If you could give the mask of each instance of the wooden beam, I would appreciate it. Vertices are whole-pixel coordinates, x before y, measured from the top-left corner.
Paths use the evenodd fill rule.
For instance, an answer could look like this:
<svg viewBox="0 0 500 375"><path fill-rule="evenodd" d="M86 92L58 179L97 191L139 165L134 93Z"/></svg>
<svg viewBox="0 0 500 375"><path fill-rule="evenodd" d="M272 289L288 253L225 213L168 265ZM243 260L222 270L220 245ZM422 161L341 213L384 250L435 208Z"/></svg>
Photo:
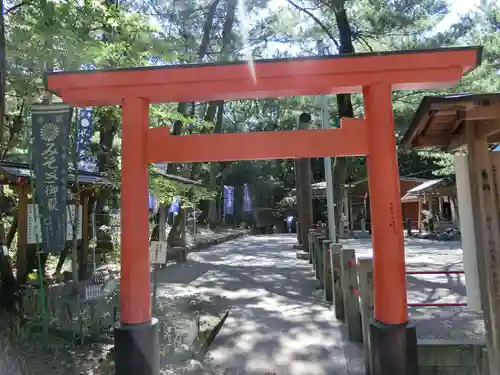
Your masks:
<svg viewBox="0 0 500 375"><path fill-rule="evenodd" d="M474 121L483 120L500 119L500 103L494 103L496 104L477 106L475 105L463 107L464 106L458 106L454 108L448 109L439 110L435 112L435 116L441 117L444 116L456 116L457 120L461 120Z"/></svg>
<svg viewBox="0 0 500 375"><path fill-rule="evenodd" d="M446 147L449 141L449 137L445 135L440 135L436 136L423 136L417 137L411 146L413 147L411 148L417 148L440 147Z"/></svg>
<svg viewBox="0 0 500 375"><path fill-rule="evenodd" d="M147 141L148 163L163 162L171 162L178 163L239 160L254 160L343 156L363 156L368 154L368 145L367 124L363 119L349 118L344 118L340 120L342 124L340 129L305 130L233 133L209 134L171 137L168 127L151 128L148 132ZM167 140L170 147L164 147Z"/></svg>
<svg viewBox="0 0 500 375"><path fill-rule="evenodd" d="M473 127L466 127L465 131L468 150L469 167L473 212L475 218L474 223L474 229L476 242L478 270L480 286L482 292L482 300L487 337L487 348L490 374L500 374L500 357L490 353L498 353L500 349L500 274L498 270L500 266L500 231L498 215L499 210L498 199L495 177L490 160L487 140L476 135Z"/></svg>
<svg viewBox="0 0 500 375"><path fill-rule="evenodd" d="M471 128L477 138L485 138L490 143L500 142L500 117L499 120L473 121L470 120L464 121L459 133L452 137L445 149L448 151L452 151L463 146L467 143L466 136L466 128Z"/></svg>

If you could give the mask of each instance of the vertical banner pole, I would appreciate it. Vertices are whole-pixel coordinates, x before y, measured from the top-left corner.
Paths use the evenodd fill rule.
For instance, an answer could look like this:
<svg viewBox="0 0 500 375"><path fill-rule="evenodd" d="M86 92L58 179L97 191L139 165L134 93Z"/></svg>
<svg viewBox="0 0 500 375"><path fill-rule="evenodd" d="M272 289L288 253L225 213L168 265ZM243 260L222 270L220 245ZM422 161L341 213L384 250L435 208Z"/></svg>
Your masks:
<svg viewBox="0 0 500 375"><path fill-rule="evenodd" d="M332 165L332 157L325 157L324 160L325 177L326 187L327 214L328 220L328 228L329 238L333 243L337 242L335 217L334 208L334 197ZM328 99L326 95L322 95L318 97L321 110L321 124L323 129L328 129L330 119L328 105ZM317 46L319 55L324 56L324 46L322 41L318 41ZM338 224L342 226L342 223Z"/></svg>

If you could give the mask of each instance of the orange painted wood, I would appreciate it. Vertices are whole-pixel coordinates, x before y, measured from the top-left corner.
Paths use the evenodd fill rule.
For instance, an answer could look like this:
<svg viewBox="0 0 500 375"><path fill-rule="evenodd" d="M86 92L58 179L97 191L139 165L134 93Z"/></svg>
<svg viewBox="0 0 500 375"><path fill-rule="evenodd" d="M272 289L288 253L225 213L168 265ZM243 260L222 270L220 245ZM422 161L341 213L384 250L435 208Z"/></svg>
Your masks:
<svg viewBox="0 0 500 375"><path fill-rule="evenodd" d="M392 94L390 85L384 83L365 88L363 93L364 101L365 118L368 124L369 138L369 155L367 159L371 216L374 271L374 309L375 319L386 324L402 324L408 322L408 317L404 245L399 174L396 151L396 138L394 132L394 124L392 106Z"/></svg>
<svg viewBox="0 0 500 375"><path fill-rule="evenodd" d="M255 61L255 81L247 63L241 62L218 65L210 64L187 65L114 70L110 71L62 72L48 74L47 81L48 89L60 96L68 103L80 106L89 105L97 106L121 104L121 99L132 96L145 98L151 103L187 101L230 100L301 95L314 95L344 92L361 92L362 87L379 82L387 82L393 85L394 90L449 86L455 84L461 77L464 72L470 70L478 63L478 48L461 48L401 53L397 52L377 54L361 54L343 57L300 58L284 60Z"/></svg>
<svg viewBox="0 0 500 375"><path fill-rule="evenodd" d="M146 157L146 140L148 128L148 103L145 99L133 98L123 101L122 149L121 154L122 179L121 184L121 237L120 246L121 258L120 303L120 321L129 324L137 324L151 321L150 272L149 239L149 219L148 206L149 172Z"/></svg>
<svg viewBox="0 0 500 375"><path fill-rule="evenodd" d="M333 156L348 156L353 155L362 156L367 154L368 150L367 126L362 119L342 119L342 129L259 132L211 134L184 136L171 136L169 127L151 128L148 133L147 149L148 163L162 162L166 161L179 163L215 161L250 160L322 157Z"/></svg>
<svg viewBox="0 0 500 375"><path fill-rule="evenodd" d="M65 72L49 73L46 78L47 88L68 103L77 106L123 105L121 209L121 276L120 297L121 321L128 324L143 323L151 320L148 208L148 162L190 162L361 155L368 155L369 181L372 208L375 273L375 319L385 323L405 323L407 319L405 264L394 125L392 117L391 90L434 88L454 85L464 73L478 65L481 48L472 47L420 51L365 54L343 56L264 61L255 61L254 77L247 63L241 62L218 65L206 64L71 73ZM276 132L262 132L184 136L171 136L167 127L148 129L148 105L152 103L206 101L340 93L363 92L366 119L343 119L341 129Z"/></svg>
<svg viewBox="0 0 500 375"><path fill-rule="evenodd" d="M63 91L62 96L65 102L75 103L79 106L89 106L114 105L121 102L122 98L135 96L145 98L152 103L201 101L254 99L291 96L301 96L361 92L363 86L379 82L389 82L394 83L394 89L403 89L408 90L432 87L436 88L454 85L462 76L461 67L442 69L434 69L423 72L415 70L377 72L316 76L307 75L290 77L281 77L261 79L255 83L250 79L242 79L236 82L230 81L214 81L200 87L200 82L161 85L155 84L136 86L129 85L115 86L104 89L100 87L94 88Z"/></svg>

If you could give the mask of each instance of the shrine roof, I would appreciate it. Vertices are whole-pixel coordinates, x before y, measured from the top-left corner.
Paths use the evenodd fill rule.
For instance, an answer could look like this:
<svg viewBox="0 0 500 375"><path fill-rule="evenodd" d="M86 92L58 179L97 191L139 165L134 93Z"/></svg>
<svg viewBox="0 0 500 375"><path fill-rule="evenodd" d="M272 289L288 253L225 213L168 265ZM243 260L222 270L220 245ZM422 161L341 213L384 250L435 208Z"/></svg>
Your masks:
<svg viewBox="0 0 500 375"><path fill-rule="evenodd" d="M21 178L25 180L29 180L34 177L34 173L30 165L26 163L6 162L0 162L0 175L7 179L7 183L18 183L17 178ZM113 185L112 181L98 172L79 171L76 173L78 182L83 184L104 185ZM75 183L75 173L70 171L68 178L69 183Z"/></svg>
<svg viewBox="0 0 500 375"><path fill-rule="evenodd" d="M450 151L465 146L465 126L473 126L477 136L485 136L490 143L496 143L500 141L500 93L470 94L462 94L446 96L427 96L423 98L402 140L402 144L405 149L414 149L432 148Z"/></svg>

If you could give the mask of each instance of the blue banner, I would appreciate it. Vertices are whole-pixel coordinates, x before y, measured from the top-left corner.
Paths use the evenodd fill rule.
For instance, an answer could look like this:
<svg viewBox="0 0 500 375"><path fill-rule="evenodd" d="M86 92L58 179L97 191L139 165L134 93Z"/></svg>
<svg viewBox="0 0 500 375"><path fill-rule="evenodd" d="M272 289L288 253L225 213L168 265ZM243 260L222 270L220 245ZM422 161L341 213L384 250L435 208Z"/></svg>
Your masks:
<svg viewBox="0 0 500 375"><path fill-rule="evenodd" d="M248 184L245 183L243 186L243 212L251 212L252 210L252 200L250 196Z"/></svg>
<svg viewBox="0 0 500 375"><path fill-rule="evenodd" d="M159 202L155 196L153 194L149 193L149 209L153 212L151 213L155 214L158 212L159 206Z"/></svg>
<svg viewBox="0 0 500 375"><path fill-rule="evenodd" d="M38 205L38 209L41 222L41 243L43 251L50 253L61 253L65 247L66 241L67 219L68 185L69 133L71 127L72 107L65 104L55 104L51 105L32 105L32 135L33 139L32 152L32 162L35 175L35 201Z"/></svg>
<svg viewBox="0 0 500 375"><path fill-rule="evenodd" d="M77 145L78 167L81 170L92 172L96 171L96 158L91 155L91 140L93 132L93 111L91 107L83 108L81 107L77 124L78 129L77 134Z"/></svg>
<svg viewBox="0 0 500 375"><path fill-rule="evenodd" d="M173 199L172 203L169 208L169 213L173 213L175 215L179 213L180 209L180 198L181 197L177 196Z"/></svg>
<svg viewBox="0 0 500 375"><path fill-rule="evenodd" d="M224 215L233 215L234 211L234 186L228 186L224 185L224 208L223 206L224 211Z"/></svg>

